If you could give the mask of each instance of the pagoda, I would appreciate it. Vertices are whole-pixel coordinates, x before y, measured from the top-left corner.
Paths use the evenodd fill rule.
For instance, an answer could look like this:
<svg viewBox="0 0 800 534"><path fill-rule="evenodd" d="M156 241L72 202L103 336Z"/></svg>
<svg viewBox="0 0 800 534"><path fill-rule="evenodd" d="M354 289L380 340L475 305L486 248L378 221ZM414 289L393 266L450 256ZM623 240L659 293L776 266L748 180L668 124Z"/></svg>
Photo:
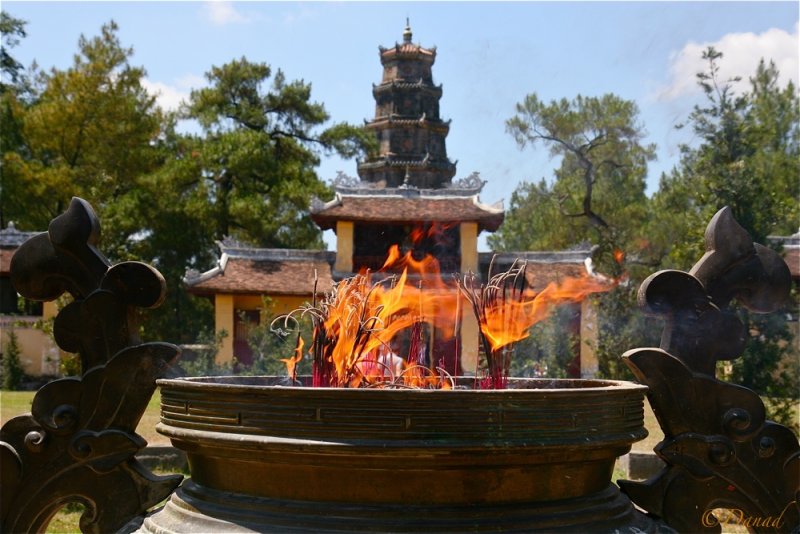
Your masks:
<svg viewBox="0 0 800 534"><path fill-rule="evenodd" d="M448 158L446 144L450 123L441 119L439 109L442 87L433 83L432 69L437 50L412 43L412 31L407 22L402 41L389 48L378 47L383 71L381 82L373 87L375 117L364 124L376 137L378 150L357 163L358 180L340 173L334 181L335 197L327 202L315 201L311 208L311 217L323 230L331 229L337 234L337 253L334 275L345 276L367 268L375 270L381 267L392 244L400 245L402 252L412 251L417 260L427 253L437 258L443 272L478 272L477 236L482 231L495 231L502 223L504 215L502 205L491 206L481 203L478 196L484 184L476 174L453 182L457 165Z"/></svg>
<svg viewBox="0 0 800 534"><path fill-rule="evenodd" d="M433 84L432 68L436 55L436 48L428 49L412 43L412 31L407 25L403 35L403 43L390 48L379 47L383 74L381 83L373 86L373 94L376 103L374 120L366 123L366 127L375 133L380 146L379 153L358 164L358 174L362 181L387 187L409 186L420 188L441 188L450 183L456 171L456 165L447 158L445 140L449 130L449 122L442 121L439 114L439 101L442 96L442 87Z"/></svg>

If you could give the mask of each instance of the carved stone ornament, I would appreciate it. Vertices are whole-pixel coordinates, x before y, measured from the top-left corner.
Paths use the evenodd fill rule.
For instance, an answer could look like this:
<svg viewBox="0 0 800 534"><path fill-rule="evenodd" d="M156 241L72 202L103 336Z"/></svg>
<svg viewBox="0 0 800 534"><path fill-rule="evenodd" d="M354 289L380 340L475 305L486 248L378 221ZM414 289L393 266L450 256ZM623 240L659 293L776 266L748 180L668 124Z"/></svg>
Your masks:
<svg viewBox="0 0 800 534"><path fill-rule="evenodd" d="M453 189L461 189L473 191L475 194L480 193L487 182L481 179L479 172L474 172L464 178L461 178L453 181L449 187Z"/></svg>
<svg viewBox="0 0 800 534"><path fill-rule="evenodd" d="M622 356L637 378L649 387L648 397L666 438L655 447L655 451L666 464L662 471L646 482L619 481L620 487L638 505L681 532L720 532L720 520L710 514L715 507L731 510L734 521L748 526L754 532L800 532L800 444L790 429L765 419L765 407L758 395L749 389L715 379L716 361L738 358L744 348L748 332L728 305L733 298L753 311L766 313L780 309L787 302L791 281L789 269L777 253L754 242L735 220L729 208L723 208L712 218L705 233L705 254L689 273L665 269L648 277L639 288L638 301L647 313L664 317L665 323L660 348L644 348L628 351Z"/></svg>
<svg viewBox="0 0 800 534"><path fill-rule="evenodd" d="M33 400L31 413L10 419L0 430L0 532L42 532L54 514L68 502L79 502L87 508L79 521L82 532L114 532L167 497L181 483L182 475L155 476L133 457L147 442L134 431L156 387L155 381L179 355L178 347L164 343L141 343L137 335L136 308L156 308L164 299L166 287L161 273L141 262L124 262L112 266L95 247L100 233L99 222L90 204L75 197L66 212L52 220L48 231L32 237L17 250L11 262L12 284L26 298L43 301L54 300L67 291L74 299L55 317L54 336L61 350L80 353L82 376L57 379L40 388Z"/></svg>
<svg viewBox="0 0 800 534"><path fill-rule="evenodd" d="M372 185L367 182L363 182L358 178L348 175L342 171L337 171L336 177L332 180L332 184L334 187L338 187L354 189L363 188Z"/></svg>

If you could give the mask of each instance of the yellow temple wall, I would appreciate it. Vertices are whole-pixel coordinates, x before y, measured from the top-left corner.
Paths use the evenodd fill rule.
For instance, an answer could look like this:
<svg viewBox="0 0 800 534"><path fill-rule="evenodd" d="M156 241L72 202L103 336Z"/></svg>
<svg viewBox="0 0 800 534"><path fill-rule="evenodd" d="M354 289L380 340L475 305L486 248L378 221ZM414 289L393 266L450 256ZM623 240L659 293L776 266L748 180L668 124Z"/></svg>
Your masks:
<svg viewBox="0 0 800 534"><path fill-rule="evenodd" d="M20 360L25 374L33 377L46 375L51 376L58 375L60 358L62 353L51 336L34 326L37 321L51 319L57 314L58 310L55 302L44 302L42 316L6 316L0 317L0 346L4 351L8 342L10 332L14 331L20 351Z"/></svg>
<svg viewBox="0 0 800 534"><path fill-rule="evenodd" d="M219 332L223 330L227 333L217 354L216 361L220 364L233 361L233 338L236 313L241 310L260 310L263 306L263 295L247 295L215 294L215 331ZM311 300L311 295L268 295L272 305L270 312L271 316L286 314L298 308Z"/></svg>
<svg viewBox="0 0 800 534"><path fill-rule="evenodd" d="M0 319L0 345L5 351L12 331L16 337L20 352L19 357L21 365L25 374L33 377L46 375L50 376L57 375L59 371L60 352L51 336L47 335L40 329L33 325L41 318L26 316L5 316Z"/></svg>

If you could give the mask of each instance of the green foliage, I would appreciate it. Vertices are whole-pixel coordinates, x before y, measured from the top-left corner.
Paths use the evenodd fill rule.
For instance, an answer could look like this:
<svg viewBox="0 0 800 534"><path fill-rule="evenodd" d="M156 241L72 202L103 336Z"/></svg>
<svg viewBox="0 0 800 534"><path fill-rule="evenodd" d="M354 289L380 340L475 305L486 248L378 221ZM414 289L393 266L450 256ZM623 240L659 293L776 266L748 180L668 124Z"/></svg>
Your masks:
<svg viewBox="0 0 800 534"><path fill-rule="evenodd" d="M576 348L580 341L579 335L575 330L575 322L579 317L580 308L575 306L562 306L554 309L550 317L534 325L530 330L530 336L516 343L514 347L514 354L511 360L510 376L529 377L566 378L576 352Z"/></svg>
<svg viewBox="0 0 800 534"><path fill-rule="evenodd" d="M82 372L82 368L80 356L79 354L64 354L59 361L59 373L63 376L80 376Z"/></svg>
<svg viewBox="0 0 800 534"><path fill-rule="evenodd" d="M193 347L194 358L190 358L183 354L177 363L185 375L190 376L211 376L228 375L232 374L233 367L231 363L217 363L216 356L221 346L223 339L229 335L226 331L214 332L209 330L200 332L197 339L197 343Z"/></svg>
<svg viewBox="0 0 800 534"><path fill-rule="evenodd" d="M638 310L637 301L638 283L627 283L616 288L612 291L595 296L594 301L596 306L598 322L598 336L597 345L594 349L599 363L598 376L602 378L632 380L633 376L620 357L627 350L638 347L659 346L662 322L646 316Z"/></svg>
<svg viewBox="0 0 800 534"><path fill-rule="evenodd" d="M122 196L103 222L109 229L105 234L110 243L118 243L112 256L122 259L141 259L155 266L167 281L167 297L161 307L147 312L143 318L144 331L151 337L178 343L194 343L197 332L210 329L213 324L213 305L209 299L190 295L184 286L183 279L188 268L204 272L214 261L213 225L210 219L207 190L197 186L201 169L193 154L197 141L178 135L172 127L166 129L157 146L162 164L158 169L138 179L138 187Z"/></svg>
<svg viewBox="0 0 800 534"><path fill-rule="evenodd" d="M29 90L27 77L23 74L23 66L11 54L11 49L19 45L20 39L26 37L25 22L13 17L4 11L0 11L0 34L2 38L0 49L0 157L8 151L25 151L21 121L19 117L25 96ZM12 219L7 212L7 203L2 198L9 196L9 191L13 190L13 185L7 176L7 172L4 165L0 175L0 228L5 228Z"/></svg>
<svg viewBox="0 0 800 534"><path fill-rule="evenodd" d="M634 103L610 94L599 97L578 96L571 101L564 99L544 104L534 93L517 106L517 114L506 122L507 128L521 148L541 143L549 149L551 156L562 158L553 180L542 179L537 183L524 182L513 192L503 228L488 239L492 247L503 250L557 250L587 243L595 245L594 260L600 270L619 275L622 267L612 257L618 248L634 255L644 242L641 232L648 215L648 200L645 195L645 181L648 161L654 159L655 146L641 144L645 129L639 124L638 109ZM600 360L600 374L610 378L629 377L619 360L620 353L644 341L646 336L638 335L630 310L635 308L635 297L621 288L598 299L601 310L598 346L594 348ZM533 329L531 338L523 343L534 345L528 351L548 359L547 367L549 376L564 374L575 349L563 325L565 310Z"/></svg>
<svg viewBox="0 0 800 534"><path fill-rule="evenodd" d="M6 83L6 79L13 84L20 82L20 76L24 66L11 55L10 49L16 47L19 43L21 38L27 37L25 29L26 22L20 19L16 19L4 11L0 11L0 34L2 43L0 46L0 78L0 91L5 91L9 87Z"/></svg>
<svg viewBox="0 0 800 534"><path fill-rule="evenodd" d="M757 392L762 398L767 399L768 417L776 421L800 431L795 411L800 400L800 357L784 316L780 313L766 314L754 314L743 308L738 308L738 315L747 328L750 334L745 350L740 358L735 359L728 365L721 365L718 370L723 378L727 381L744 386Z"/></svg>
<svg viewBox="0 0 800 534"><path fill-rule="evenodd" d="M694 238L701 235L706 223L721 207L730 206L736 219L758 243L767 244L767 235L790 235L800 227L800 137L800 104L795 86L790 82L783 88L778 86L778 72L774 64L762 60L750 82L750 92L734 94L732 80L718 80L719 64L723 54L709 47L702 56L708 63L708 72L698 73L698 81L705 94L705 105L696 105L687 122L700 142L699 146L683 145L680 165L669 175L662 176L660 188L654 199L655 218L652 222L652 253L662 257L666 266L686 264L688 257L700 258L703 240Z"/></svg>
<svg viewBox="0 0 800 534"><path fill-rule="evenodd" d="M20 387L25 377L24 370L20 359L21 351L16 333L12 327L8 332L6 345L2 355L2 388L5 390L18 390Z"/></svg>
<svg viewBox="0 0 800 534"><path fill-rule="evenodd" d="M617 274L607 256L615 246L627 252L628 285L596 297L599 326L596 350L602 377L631 378L619 356L629 348L658 345L662 322L643 316L636 304L636 290L644 277L661 268L688 270L704 254L704 231L713 214L726 204L732 207L735 217L757 242L768 244L767 235L791 235L800 225L800 116L797 90L791 82L779 88L776 65L762 61L750 81L750 91L735 95L732 83L718 80L720 53L710 48L703 54L709 69L697 77L707 100L694 108L685 127L691 127L699 143L683 146L680 165L669 174L662 175L659 190L650 201L644 197L644 175L654 147L639 145L643 130L637 123L635 106L608 95L600 99L579 98L542 103L534 93L517 106L517 113L506 125L520 147L542 142L554 156L563 158L553 180L521 184L513 194L504 227L488 240L492 246L502 250L563 249L583 240L599 246L599 269ZM750 387L768 399L772 417L785 424L796 424L796 408L799 394L797 341L786 330L786 310L761 317L741 309L737 311L752 333L744 354L731 363L726 379ZM534 340L525 343L542 345L557 355L558 343L547 339L555 319L537 327ZM519 362L524 369L530 362Z"/></svg>
<svg viewBox="0 0 800 534"><path fill-rule="evenodd" d="M628 248L638 235L637 230L647 214L645 187L647 162L655 158L655 146L640 143L645 133L638 121L638 108L634 103L610 94L599 97L586 97L579 95L571 101L565 99L544 103L533 93L517 106L517 114L506 122L507 131L512 134L520 148L541 143L548 148L551 156L562 159L553 181L542 180L534 184L523 182L513 193L504 225L497 234L490 236L489 243L493 248L504 250L561 249L583 242L599 245L596 261L606 267L613 266L612 253L617 248Z"/></svg>
<svg viewBox="0 0 800 534"><path fill-rule="evenodd" d="M287 82L280 69L272 76L272 68L264 63L252 63L242 58L210 70L206 76L212 86L192 92L184 117L198 120L206 136L198 142L196 152L201 170L202 186L211 200L209 215L214 224L213 233L215 240L230 236L238 240L268 247L322 248L321 233L309 216L307 209L313 196L326 197L332 195L329 189L317 176L314 169L319 163L319 151L338 153L350 157L369 146L369 137L363 129L341 124L317 132L329 118L322 104L311 101L311 86L302 81ZM264 88L272 77L269 89Z"/></svg>
<svg viewBox="0 0 800 534"><path fill-rule="evenodd" d="M306 348L303 359L297 364L296 375L311 374L311 367L310 362L306 356L308 344L312 338L312 325L309 319L298 322L294 317L287 319L274 315L274 302L268 297L263 297L260 311L259 324L251 329L247 341L253 353L253 364L248 368L238 368L240 374L253 375L272 375L279 376L287 374L287 364L281 360L293 358L297 344L298 335L302 338Z"/></svg>
<svg viewBox="0 0 800 534"><path fill-rule="evenodd" d="M103 221L105 212L123 193L135 187L137 176L152 169L154 164L152 142L159 134L162 118L155 106L155 99L147 95L141 84L145 71L128 63L133 51L122 46L117 36L118 27L112 22L102 27L100 36L89 39L81 35L78 51L69 70L56 70L38 75L38 88L30 104L17 103L16 114L21 124L25 150L3 152L3 197L0 201L4 217L17 221L20 228L39 230L46 228L51 219L62 212L72 196L80 196L90 200Z"/></svg>
<svg viewBox="0 0 800 534"><path fill-rule="evenodd" d="M732 80L722 81L717 77L722 54L710 47L702 56L708 63L708 72L698 73L698 82L704 92L705 104L694 107L687 124L701 142L696 146L683 146L680 165L668 176L663 176L660 189L653 199L655 218L650 222L651 254L660 258L662 267L686 269L701 257L703 251L703 230L713 214L725 205L730 206L737 220L756 241L769 246L768 235L790 235L800 226L800 105L796 88L791 81L783 89L777 85L778 72L774 64L762 60L750 82L750 90L741 94L734 93ZM752 389L770 400L771 415L776 421L792 426L797 425L794 409L800 397L796 343L789 334L786 321L787 311L797 314L797 299L795 294L791 309L764 315L753 314L733 303L734 307L751 334L743 355L733 361L725 378Z"/></svg>
<svg viewBox="0 0 800 534"><path fill-rule="evenodd" d="M3 171L0 175L0 220L4 228L10 219L22 230L42 230L65 208L72 196L80 196L92 203L102 223L102 250L112 262L139 260L156 266L167 281L166 303L144 316L142 338L182 343L194 343L197 332L209 329L214 321L210 301L188 295L182 281L188 269L204 271L214 263L214 241L228 236L263 247L323 247L322 235L307 213L312 196L330 197L329 188L315 175L320 153L334 152L350 158L375 144L364 129L340 123L325 126L329 118L322 104L311 100L311 84L289 80L263 63L252 63L243 58L211 69L207 76L212 86L195 92L180 114L164 113L143 87L144 69L132 65L133 50L121 44L114 21L103 26L98 37L80 37L72 65L64 70L24 73L8 53L24 34L24 23L3 14L3 90L0 94ZM196 119L203 127L202 135L185 135L176 131L179 119Z"/></svg>

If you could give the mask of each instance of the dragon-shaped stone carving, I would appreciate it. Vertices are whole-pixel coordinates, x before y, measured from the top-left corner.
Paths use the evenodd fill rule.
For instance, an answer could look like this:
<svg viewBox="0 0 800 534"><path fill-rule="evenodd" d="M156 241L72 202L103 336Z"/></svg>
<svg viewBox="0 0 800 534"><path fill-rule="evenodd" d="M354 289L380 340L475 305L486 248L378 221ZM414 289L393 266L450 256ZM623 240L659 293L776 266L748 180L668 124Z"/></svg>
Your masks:
<svg viewBox="0 0 800 534"><path fill-rule="evenodd" d="M82 532L114 532L167 497L181 483L182 475L155 476L133 457L147 442L134 431L156 387L155 381L179 355L178 347L164 343L141 343L137 336L136 308L154 308L162 303L166 288L163 277L153 268L140 262L125 262L113 265L95 248L100 234L99 222L90 204L74 197L66 212L52 220L48 230L31 238L18 249L11 262L12 282L19 293L28 298L47 302L67 292L74 298L54 319L54 337L61 350L80 353L82 376L57 379L42 387L34 397L31 413L10 419L0 430L0 528L1 532L41 532L62 505L76 501L87 507L79 522Z"/></svg>
<svg viewBox="0 0 800 534"><path fill-rule="evenodd" d="M712 218L705 233L705 254L689 273L671 270L657 272L645 280L638 291L639 304L648 313L666 318L660 348L644 348L627 351L623 357L638 379L650 387L648 397L666 438L654 448L667 467L646 482L620 481L620 485L635 503L681 532L720 532L720 520L710 513L717 507L736 511L734 519L756 532L797 532L800 527L798 496L800 492L800 447L794 434L784 426L766 420L764 404L754 391L715 379L716 361L738 358L749 334L729 305L733 298L751 310L764 313L780 309L786 304L792 282L788 268L777 253L752 241L746 231L736 222L729 208L723 208Z"/></svg>

